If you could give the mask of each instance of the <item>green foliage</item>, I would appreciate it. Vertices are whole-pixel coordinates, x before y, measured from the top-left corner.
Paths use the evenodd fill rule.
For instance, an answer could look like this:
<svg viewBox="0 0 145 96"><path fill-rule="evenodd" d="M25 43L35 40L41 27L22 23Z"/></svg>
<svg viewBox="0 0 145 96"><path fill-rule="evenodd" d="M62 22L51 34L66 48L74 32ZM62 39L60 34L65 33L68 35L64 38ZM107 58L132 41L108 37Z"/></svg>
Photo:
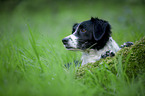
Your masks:
<svg viewBox="0 0 145 96"><path fill-rule="evenodd" d="M61 41L67 35L71 34L72 25L77 22L79 22L90 19L91 16L98 17L109 21L112 26L113 37L117 42L120 45L127 41L135 42L141 38L145 35L144 28L145 23L143 20L145 19L144 6L142 5L136 5L128 4L121 2L120 4L103 1L93 2L88 1L84 2L72 1L70 0L66 2L45 2L37 0L37 2L32 2L32 0L22 1L18 3L9 12L2 8L7 8L6 3L1 7L0 22L0 96L33 96L31 95L40 96L92 96L97 95L126 96L143 96L145 88L144 87L144 73L137 77L132 77L130 80L130 76L126 73L128 68L131 68L127 65L133 65L137 62L138 66L135 65L137 69L144 61L143 56L139 54L143 52L144 48L140 43L136 43L139 47L143 48L134 50L135 47L132 46L132 52L139 58L133 58L133 54L127 55L126 60L122 62L124 54L119 53L118 59L113 62L108 58L108 60L104 61L98 66L94 64L94 67L90 64L86 65L87 69L83 67L79 68L74 66L72 66L68 69L64 67L64 64L80 59L81 55L79 52L73 52L65 50ZM83 70L82 72L77 73L79 69ZM81 76L76 79L76 75ZM142 71L135 71L141 73L142 73L143 69ZM123 50L131 50L126 48ZM128 63L128 62L132 60L132 63ZM83 71L85 72L85 75L83 75ZM129 70L129 75L131 72ZM133 59L130 59L131 56ZM123 64L125 64L126 68Z"/></svg>

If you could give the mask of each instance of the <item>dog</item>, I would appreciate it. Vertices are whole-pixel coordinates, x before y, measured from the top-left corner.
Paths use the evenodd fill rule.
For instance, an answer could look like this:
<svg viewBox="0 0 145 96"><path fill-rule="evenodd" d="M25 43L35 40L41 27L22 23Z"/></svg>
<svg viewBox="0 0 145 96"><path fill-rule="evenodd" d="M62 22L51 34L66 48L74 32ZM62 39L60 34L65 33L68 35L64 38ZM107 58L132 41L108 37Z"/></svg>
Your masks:
<svg viewBox="0 0 145 96"><path fill-rule="evenodd" d="M81 66L82 66L88 63L93 63L101 59L102 58L106 58L107 56L111 56L111 57L115 55L115 53L121 49L115 41L111 36L111 26L107 21L97 18L91 17L91 19L83 22L74 24L72 30L72 34L62 39L63 44L66 49L69 50L75 50L82 51L82 59L81 57L82 62Z"/></svg>

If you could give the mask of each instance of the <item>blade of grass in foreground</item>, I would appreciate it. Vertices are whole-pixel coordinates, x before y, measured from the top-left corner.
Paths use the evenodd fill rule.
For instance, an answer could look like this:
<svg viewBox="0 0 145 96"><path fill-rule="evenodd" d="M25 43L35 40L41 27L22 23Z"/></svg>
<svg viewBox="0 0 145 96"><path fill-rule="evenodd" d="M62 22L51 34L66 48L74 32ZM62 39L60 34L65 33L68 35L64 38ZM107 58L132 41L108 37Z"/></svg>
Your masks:
<svg viewBox="0 0 145 96"><path fill-rule="evenodd" d="M40 58L38 52L36 48L37 48L35 40L30 27L28 23L27 26L29 30L31 37L32 38L29 38L31 44L36 56L41 69L41 72L43 72L43 69L42 64L40 60Z"/></svg>

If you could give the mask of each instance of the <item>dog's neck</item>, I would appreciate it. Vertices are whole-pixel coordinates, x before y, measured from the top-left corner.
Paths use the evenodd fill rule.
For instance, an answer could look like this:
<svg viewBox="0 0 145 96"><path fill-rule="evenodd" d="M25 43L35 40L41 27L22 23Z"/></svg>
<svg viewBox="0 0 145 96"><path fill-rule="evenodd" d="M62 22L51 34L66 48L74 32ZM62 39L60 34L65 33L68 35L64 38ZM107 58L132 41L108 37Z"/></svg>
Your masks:
<svg viewBox="0 0 145 96"><path fill-rule="evenodd" d="M120 50L119 46L117 44L112 38L111 36L105 46L101 49L97 50L98 49L91 49L84 51L83 50L82 56L81 60L82 58L82 65L84 65L88 63L93 63L101 59L101 55L104 54L105 54L105 52L110 50L115 53L119 50Z"/></svg>

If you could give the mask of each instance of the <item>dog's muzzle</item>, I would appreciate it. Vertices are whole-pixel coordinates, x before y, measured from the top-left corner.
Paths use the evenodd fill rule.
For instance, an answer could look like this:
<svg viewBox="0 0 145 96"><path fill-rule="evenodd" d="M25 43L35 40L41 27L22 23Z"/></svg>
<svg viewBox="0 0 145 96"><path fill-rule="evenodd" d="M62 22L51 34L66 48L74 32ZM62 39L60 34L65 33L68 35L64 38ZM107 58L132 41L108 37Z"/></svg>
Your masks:
<svg viewBox="0 0 145 96"><path fill-rule="evenodd" d="M69 42L68 44L69 40L68 38L64 38L63 40L62 38L63 45L64 43L65 48L69 49L73 47L70 47Z"/></svg>
<svg viewBox="0 0 145 96"><path fill-rule="evenodd" d="M63 43L66 49L71 50L77 49L77 37L73 35L69 35L71 36L68 36L63 39L62 40Z"/></svg>

